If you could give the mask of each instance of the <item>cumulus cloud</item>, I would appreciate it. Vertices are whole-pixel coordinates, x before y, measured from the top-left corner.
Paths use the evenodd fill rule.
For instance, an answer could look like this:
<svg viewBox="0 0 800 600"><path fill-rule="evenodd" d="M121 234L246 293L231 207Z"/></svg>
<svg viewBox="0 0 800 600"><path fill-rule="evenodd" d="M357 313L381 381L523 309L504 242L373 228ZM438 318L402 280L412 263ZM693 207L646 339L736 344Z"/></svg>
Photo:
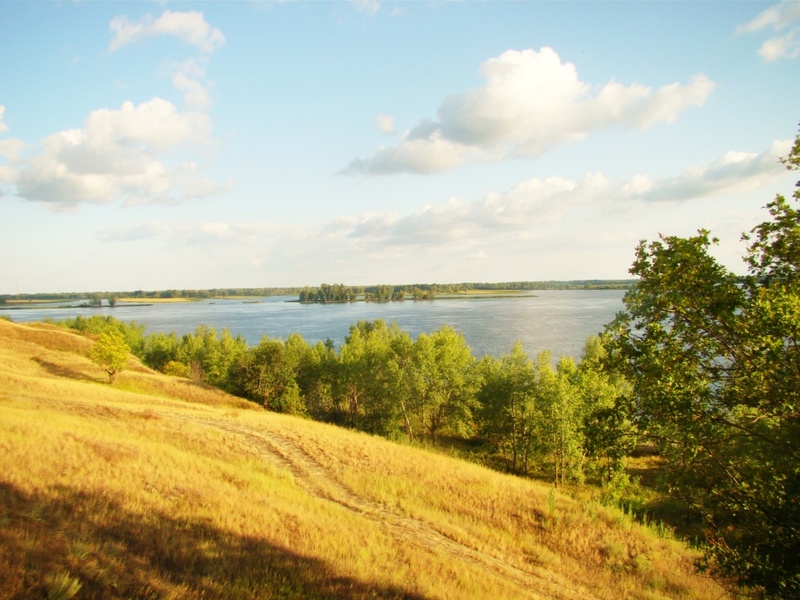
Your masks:
<svg viewBox="0 0 800 600"><path fill-rule="evenodd" d="M428 206L417 212L403 216L392 214L367 214L355 219L343 220L331 225L329 232L338 230L349 238L368 244L385 245L444 245L538 228L563 218L578 206L587 203L609 189L610 183L602 174L589 174L580 182L554 177L543 180L536 178L529 179L504 192L491 192L481 199L467 202L454 198L440 205Z"/></svg>
<svg viewBox="0 0 800 600"><path fill-rule="evenodd" d="M563 62L553 49L545 47L540 50L508 51L483 63L480 70L485 80L484 86L447 97L439 107L436 119L425 119L407 134L398 146L381 148L370 158L352 161L344 171L349 174L430 173L446 171L473 159L494 160L515 156L536 157L558 145L582 139L593 131L617 125L638 128L647 128L659 122L673 122L685 109L703 105L715 84L703 75L696 75L688 84L670 83L655 90L642 84L623 85L614 81L600 87L581 81L573 64Z"/></svg>
<svg viewBox="0 0 800 600"><path fill-rule="evenodd" d="M778 158L788 155L793 144L790 140L774 141L767 150L761 153L729 152L711 163L690 167L678 176L652 181L647 176L637 176L621 188L623 195L650 202L663 201L682 201L710 196L726 192L740 192L755 189L777 180L786 175L786 170Z"/></svg>
<svg viewBox="0 0 800 600"><path fill-rule="evenodd" d="M138 105L126 102L117 110L101 109L91 112L83 128L60 131L44 139L39 153L18 162L17 194L24 199L46 203L51 208L72 209L83 203L108 203L118 201L128 204L163 202L172 203L219 193L226 188L200 176L197 164L185 156L207 143L211 132L210 120L206 114L197 112L181 112L171 103L158 97Z"/></svg>
<svg viewBox="0 0 800 600"><path fill-rule="evenodd" d="M219 29L211 26L205 19L203 13L195 11L174 11L166 10L161 16L154 20L150 14L137 21L133 21L122 15L113 18L109 26L113 36L108 48L111 53L122 47L150 37L163 36L171 36L196 47L206 53L210 53L225 44L225 36Z"/></svg>
<svg viewBox="0 0 800 600"><path fill-rule="evenodd" d="M481 199L468 202L455 199L407 215L387 214L367 214L330 223L323 233L345 237L367 247L429 245L445 245L499 237L546 229L549 225L569 219L577 211L584 213L594 210L605 212L623 210L636 202L679 202L696 201L725 192L738 192L761 188L786 176L786 169L778 159L790 152L792 141L774 141L763 153L730 152L708 164L690 167L679 175L654 180L645 175L637 175L624 182L614 183L601 173L589 173L579 181L555 177L527 179L505 192L491 192Z"/></svg>
<svg viewBox="0 0 800 600"><path fill-rule="evenodd" d="M785 0L763 11L752 20L738 27L736 33L745 34L755 33L765 30L771 31L774 35L763 42L758 51L759 56L766 61L774 61L782 58L793 59L800 56L800 3L793 0Z"/></svg>

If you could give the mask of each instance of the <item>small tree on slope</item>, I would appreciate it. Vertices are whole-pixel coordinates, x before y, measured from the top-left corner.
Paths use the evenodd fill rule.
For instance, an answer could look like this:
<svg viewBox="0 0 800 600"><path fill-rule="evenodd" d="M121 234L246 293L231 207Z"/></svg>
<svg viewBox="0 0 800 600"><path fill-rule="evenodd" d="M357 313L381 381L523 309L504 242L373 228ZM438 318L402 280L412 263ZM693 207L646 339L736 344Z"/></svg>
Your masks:
<svg viewBox="0 0 800 600"><path fill-rule="evenodd" d="M110 383L113 383L115 377L119 372L123 370L126 364L130 350L123 335L119 331L111 329L101 334L97 341L90 351L89 357L108 374Z"/></svg>

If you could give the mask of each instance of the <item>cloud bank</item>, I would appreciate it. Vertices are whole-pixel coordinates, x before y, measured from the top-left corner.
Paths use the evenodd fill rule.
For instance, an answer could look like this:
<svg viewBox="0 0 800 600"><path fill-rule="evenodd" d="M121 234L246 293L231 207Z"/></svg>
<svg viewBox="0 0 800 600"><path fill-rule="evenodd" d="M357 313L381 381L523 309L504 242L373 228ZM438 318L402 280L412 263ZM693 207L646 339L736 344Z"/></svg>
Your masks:
<svg viewBox="0 0 800 600"><path fill-rule="evenodd" d="M682 202L694 201L727 192L738 192L762 187L785 176L787 171L778 158L788 154L793 144L790 140L776 141L763 153L730 152L708 164L690 167L677 176L655 180L643 175L635 176L626 182L615 184L601 173L591 173L579 181L553 177L543 180L536 178L529 179L504 192L491 192L481 199L465 203L457 199L404 216L393 214L369 214L339 221L328 226L327 232L339 234L366 246L399 245L443 245L540 229L565 218L575 210L623 210L633 203Z"/></svg>
<svg viewBox="0 0 800 600"><path fill-rule="evenodd" d="M473 248L470 253L481 255L475 248L504 243L544 234L560 223L580 217L591 220L593 215L609 211L617 213L654 203L699 201L722 193L760 188L786 177L786 169L778 160L791 150L792 140L776 141L762 153L729 152L711 163L689 167L676 176L653 180L641 174L617 184L601 173L590 173L578 181L557 177L528 179L505 191L488 193L482 198L466 202L455 198L406 215L391 213L371 213L336 219L317 229L287 227L272 223L179 223L153 222L106 231L101 236L104 241L158 240L191 244L218 244L248 247L271 245L280 237L284 246L295 247L309 243L322 244L328 249L322 254L341 255L348 249L374 256L398 256L415 249L436 249Z"/></svg>
<svg viewBox="0 0 800 600"><path fill-rule="evenodd" d="M470 160L497 160L513 157L536 157L559 145L583 139L593 131L614 126L646 128L660 122L673 122L682 111L704 104L715 84L703 75L697 75L687 84L671 83L655 89L640 84L624 85L612 81L598 88L580 80L573 64L563 62L553 49L545 47L540 50L508 51L483 63L480 70L485 80L484 86L447 97L439 107L436 119L425 119L405 135L400 144L378 149L370 158L353 160L342 172L349 174L435 173L450 170Z"/></svg>

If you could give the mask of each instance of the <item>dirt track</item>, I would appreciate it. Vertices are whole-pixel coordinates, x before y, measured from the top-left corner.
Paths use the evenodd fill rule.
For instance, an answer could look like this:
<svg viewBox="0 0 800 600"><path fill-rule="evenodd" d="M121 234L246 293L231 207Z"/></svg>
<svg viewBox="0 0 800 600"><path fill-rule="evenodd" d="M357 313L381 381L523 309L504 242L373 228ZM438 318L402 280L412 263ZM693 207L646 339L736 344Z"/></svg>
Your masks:
<svg viewBox="0 0 800 600"><path fill-rule="evenodd" d="M387 528L396 539L401 540L404 544L447 553L455 560L475 564L519 585L530 598L541 598L562 600L591 599L596 597L585 589L575 589L574 584L565 582L556 574L544 569L533 568L529 571L518 568L484 551L471 547L449 537L422 520L401 513L359 495L344 485L327 469L291 440L274 432L260 431L252 426L229 420L173 415L178 418L243 437L254 452L265 459L289 471L296 482L312 496L333 502Z"/></svg>

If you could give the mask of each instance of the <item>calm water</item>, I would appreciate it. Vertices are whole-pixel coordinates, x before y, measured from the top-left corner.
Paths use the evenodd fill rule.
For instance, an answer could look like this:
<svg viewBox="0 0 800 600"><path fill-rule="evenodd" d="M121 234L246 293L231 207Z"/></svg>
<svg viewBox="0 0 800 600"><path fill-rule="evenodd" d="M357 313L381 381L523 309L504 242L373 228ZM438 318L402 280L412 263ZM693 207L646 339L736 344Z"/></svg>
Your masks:
<svg viewBox="0 0 800 600"><path fill-rule="evenodd" d="M616 290L597 290L551 291L534 291L525 296L505 298L441 299L425 302L404 301L384 304L364 303L321 305L305 305L288 301L296 298L276 297L260 299L256 302L239 300L217 300L144 306L119 305L113 309L55 308L1 310L0 315L9 315L16 323L50 319L61 320L79 315L109 314L122 321L135 321L146 326L146 333L175 331L179 335L193 331L201 323L220 330L226 326L234 335L240 334L252 345L256 345L263 335L284 339L291 333L298 333L311 344L330 338L338 344L342 343L350 325L360 320L383 319L389 323L395 322L413 337L448 324L463 333L474 354L479 357L485 354L499 356L509 351L516 341L520 340L529 356L534 356L546 348L556 357L563 355L579 357L587 337L598 333L621 310L624 292Z"/></svg>

